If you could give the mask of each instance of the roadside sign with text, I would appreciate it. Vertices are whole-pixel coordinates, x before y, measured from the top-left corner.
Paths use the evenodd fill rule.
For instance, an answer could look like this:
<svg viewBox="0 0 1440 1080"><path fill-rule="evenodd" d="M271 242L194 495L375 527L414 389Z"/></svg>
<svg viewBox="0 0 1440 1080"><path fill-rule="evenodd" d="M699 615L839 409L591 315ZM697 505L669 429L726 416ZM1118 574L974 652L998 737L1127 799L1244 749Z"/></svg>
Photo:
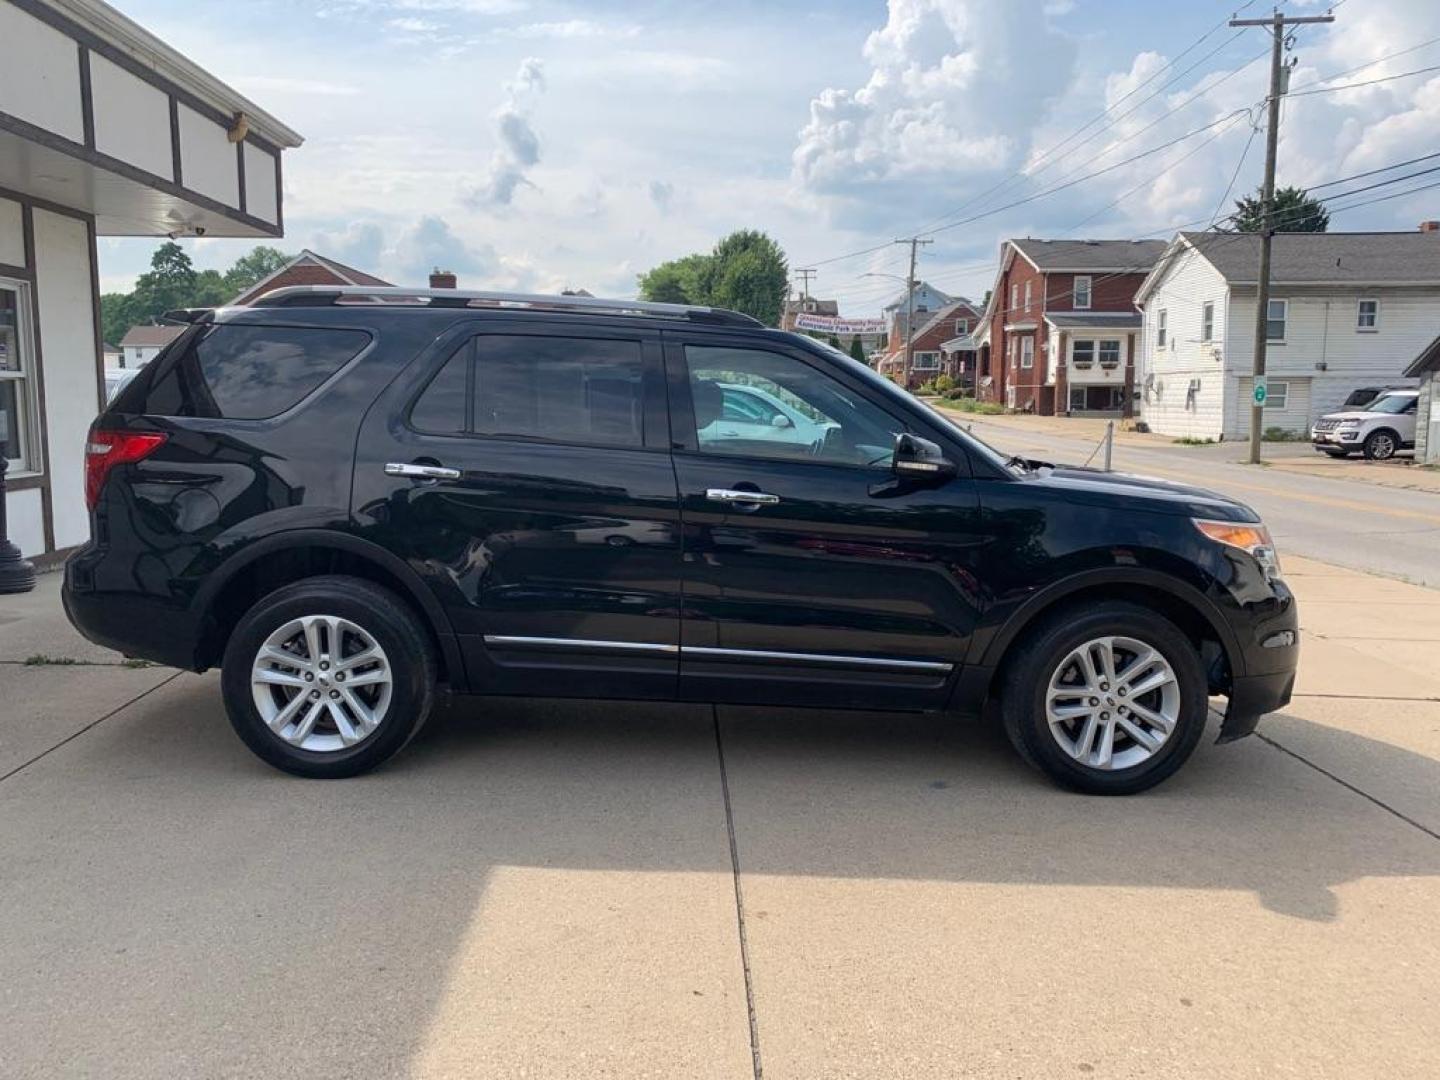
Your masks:
<svg viewBox="0 0 1440 1080"><path fill-rule="evenodd" d="M887 331L884 319L850 319L804 313L796 314L794 325L796 329L843 335L883 334Z"/></svg>

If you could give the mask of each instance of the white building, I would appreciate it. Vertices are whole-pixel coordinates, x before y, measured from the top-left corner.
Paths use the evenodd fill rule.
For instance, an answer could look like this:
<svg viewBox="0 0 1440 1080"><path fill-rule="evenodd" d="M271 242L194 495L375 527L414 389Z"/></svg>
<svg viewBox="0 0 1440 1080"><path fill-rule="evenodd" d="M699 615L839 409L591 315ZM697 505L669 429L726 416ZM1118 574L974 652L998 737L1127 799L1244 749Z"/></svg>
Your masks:
<svg viewBox="0 0 1440 1080"><path fill-rule="evenodd" d="M170 325L141 325L130 328L121 341L119 358L114 366L129 369L137 369L156 356L168 344L183 333L185 327Z"/></svg>
<svg viewBox="0 0 1440 1080"><path fill-rule="evenodd" d="M1414 385L1403 373L1440 332L1440 231L1428 223L1420 231L1397 233L1283 233L1275 236L1272 251L1272 282L1268 316L1266 426L1302 432L1317 417L1336 408L1357 386ZM1137 386L1141 391L1140 416L1153 431L1179 437L1241 439L1249 437L1259 236L1255 234L1181 233L1173 240L1139 290L1135 301L1143 310L1143 346Z"/></svg>
<svg viewBox="0 0 1440 1080"><path fill-rule="evenodd" d="M281 153L300 144L300 136L137 25L99 0L0 0L0 443L9 462L7 506L10 538L28 556L57 557L89 536L83 492L83 458L87 429L99 411L103 384L96 251L96 235L276 237L282 235Z"/></svg>

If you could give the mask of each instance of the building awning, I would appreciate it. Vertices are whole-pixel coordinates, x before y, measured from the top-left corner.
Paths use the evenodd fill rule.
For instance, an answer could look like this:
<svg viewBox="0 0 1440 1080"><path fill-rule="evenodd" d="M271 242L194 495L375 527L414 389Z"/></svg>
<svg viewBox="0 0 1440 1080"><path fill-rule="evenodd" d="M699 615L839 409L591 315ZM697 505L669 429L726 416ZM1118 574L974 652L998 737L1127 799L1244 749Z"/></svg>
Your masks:
<svg viewBox="0 0 1440 1080"><path fill-rule="evenodd" d="M1128 331L1141 329L1143 325L1143 316L1138 312L1058 312L1046 314L1045 320L1052 328L1067 330L1074 329Z"/></svg>
<svg viewBox="0 0 1440 1080"><path fill-rule="evenodd" d="M1038 324L1034 321L1025 321L1005 324L1004 329L1006 333L1021 332L1030 332L1038 329Z"/></svg>
<svg viewBox="0 0 1440 1080"><path fill-rule="evenodd" d="M107 235L264 237L282 235L280 152L301 144L299 135L114 9L91 0L33 0L22 5L0 2L0 68L23 72L26 77L0 81L0 186L36 200L95 216L96 232Z"/></svg>
<svg viewBox="0 0 1440 1080"><path fill-rule="evenodd" d="M972 351L978 348L972 335L961 335L943 342L940 346L941 350L946 352L967 351Z"/></svg>

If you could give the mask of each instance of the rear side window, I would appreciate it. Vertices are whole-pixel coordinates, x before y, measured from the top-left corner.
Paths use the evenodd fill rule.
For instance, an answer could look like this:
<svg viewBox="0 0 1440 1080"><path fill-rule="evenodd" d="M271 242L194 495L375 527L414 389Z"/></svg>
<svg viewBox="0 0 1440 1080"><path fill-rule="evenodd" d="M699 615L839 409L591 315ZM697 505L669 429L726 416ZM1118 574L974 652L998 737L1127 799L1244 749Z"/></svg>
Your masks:
<svg viewBox="0 0 1440 1080"><path fill-rule="evenodd" d="M472 339L454 353L418 398L411 412L411 425L419 430L441 434L464 432L477 435L541 439L545 441L640 447L644 443L641 345L636 341L532 336L482 335Z"/></svg>
<svg viewBox="0 0 1440 1080"><path fill-rule="evenodd" d="M251 420L272 418L297 404L368 345L368 333L352 330L223 324L207 328L191 339L183 352L167 359L148 386L144 406L136 410L156 415Z"/></svg>

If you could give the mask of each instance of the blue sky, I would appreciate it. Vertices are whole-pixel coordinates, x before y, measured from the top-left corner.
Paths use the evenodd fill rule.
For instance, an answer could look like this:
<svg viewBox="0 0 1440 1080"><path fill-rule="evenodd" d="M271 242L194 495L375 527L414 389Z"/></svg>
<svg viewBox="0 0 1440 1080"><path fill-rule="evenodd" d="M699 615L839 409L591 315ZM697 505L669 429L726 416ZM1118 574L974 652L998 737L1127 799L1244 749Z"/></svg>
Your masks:
<svg viewBox="0 0 1440 1080"><path fill-rule="evenodd" d="M921 273L949 291L982 295L1004 236L1163 236L1170 227L1213 215L1251 133L1243 109L1261 100L1266 75L1262 32L1218 30L1167 70L1165 65L1224 19L1244 0L893 0L887 3L562 3L522 0L117 0L119 8L305 135L306 145L286 155L286 251L308 246L401 283L420 283L434 264L457 271L463 286L545 290L578 285L606 295L633 295L635 274L660 261L707 247L731 228L763 227L779 240L795 266L824 261L813 289L857 315L874 311L894 286L869 274L903 273L899 248L828 261L908 232L984 212L981 219L937 232ZM1440 148L1440 79L1422 76L1341 94L1318 94L1286 103L1281 182L1316 183ZM1440 36L1440 4L1430 0L1343 0L1335 28L1304 29L1296 41L1296 87ZM1331 228L1409 228L1440 211L1440 191L1373 205L1338 217ZM1144 160L1007 212L995 208L1219 120L1221 126ZM102 288L124 288L146 266L154 241L101 239ZM188 241L198 265L222 267L251 245L243 241ZM1366 69L1357 80L1440 63L1439 44ZM1160 75L1055 155L1041 155L1157 71ZM1256 140L1238 173L1237 191L1254 189L1262 156ZM1292 0L1291 10L1322 9Z"/></svg>

